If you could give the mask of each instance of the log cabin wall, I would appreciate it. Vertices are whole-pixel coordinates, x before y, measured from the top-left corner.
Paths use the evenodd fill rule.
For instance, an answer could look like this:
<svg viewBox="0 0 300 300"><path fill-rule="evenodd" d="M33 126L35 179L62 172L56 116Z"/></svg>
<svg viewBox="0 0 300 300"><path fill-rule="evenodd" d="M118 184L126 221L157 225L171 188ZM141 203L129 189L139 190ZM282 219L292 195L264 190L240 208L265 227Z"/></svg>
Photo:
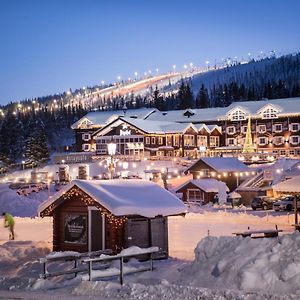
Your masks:
<svg viewBox="0 0 300 300"><path fill-rule="evenodd" d="M53 214L53 251L69 251L88 252L88 235L87 238L87 242L84 244L78 244L65 242L65 236L64 219L66 214L81 214L85 215L88 223L88 205L82 199L81 195L72 193L64 202L54 209ZM120 251L123 247L123 242L124 226L125 218L113 216L113 215L97 202L90 198L89 198L91 202L90 206L94 206L98 208L105 213L105 248L111 249L116 253ZM87 223L87 234L89 229Z"/></svg>

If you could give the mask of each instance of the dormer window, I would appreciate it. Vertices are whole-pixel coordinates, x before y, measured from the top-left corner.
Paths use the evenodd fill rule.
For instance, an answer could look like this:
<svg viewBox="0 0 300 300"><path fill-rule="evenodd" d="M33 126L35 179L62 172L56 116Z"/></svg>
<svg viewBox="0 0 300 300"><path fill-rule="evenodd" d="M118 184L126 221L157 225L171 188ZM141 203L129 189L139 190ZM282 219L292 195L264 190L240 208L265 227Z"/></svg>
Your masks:
<svg viewBox="0 0 300 300"><path fill-rule="evenodd" d="M86 119L80 124L80 128L85 129L92 127L93 123L87 119Z"/></svg>
<svg viewBox="0 0 300 300"><path fill-rule="evenodd" d="M246 112L243 108L239 107L235 107L235 108L230 110L226 115L227 116L229 120L234 121L239 121L246 120Z"/></svg>
<svg viewBox="0 0 300 300"><path fill-rule="evenodd" d="M268 108L262 112L262 118L265 119L271 119L279 117L277 115L278 111L272 107L270 107Z"/></svg>

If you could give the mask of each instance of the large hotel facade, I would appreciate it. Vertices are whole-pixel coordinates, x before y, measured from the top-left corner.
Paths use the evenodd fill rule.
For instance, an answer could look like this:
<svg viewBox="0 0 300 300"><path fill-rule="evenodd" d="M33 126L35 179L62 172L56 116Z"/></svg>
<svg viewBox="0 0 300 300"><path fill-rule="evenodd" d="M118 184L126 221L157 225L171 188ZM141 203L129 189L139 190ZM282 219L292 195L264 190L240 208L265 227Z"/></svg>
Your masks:
<svg viewBox="0 0 300 300"><path fill-rule="evenodd" d="M222 108L192 109L162 112L155 109L140 109L120 111L99 111L89 113L72 125L76 136L76 152L92 152L98 155L107 155L107 143L113 140L117 145L117 154L135 156L192 156L207 155L214 156L229 153L239 153L243 151L249 117L251 122L251 134L254 148L256 153L262 153L275 156L300 156L300 98L283 99L239 102L235 102L228 107Z"/></svg>

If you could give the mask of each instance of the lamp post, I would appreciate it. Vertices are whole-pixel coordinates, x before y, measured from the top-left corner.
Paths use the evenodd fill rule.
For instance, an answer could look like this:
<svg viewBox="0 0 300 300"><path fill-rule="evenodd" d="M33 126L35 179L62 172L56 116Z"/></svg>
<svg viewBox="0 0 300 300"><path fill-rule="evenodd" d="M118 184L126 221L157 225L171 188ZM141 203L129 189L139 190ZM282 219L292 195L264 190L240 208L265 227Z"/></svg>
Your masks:
<svg viewBox="0 0 300 300"><path fill-rule="evenodd" d="M108 167L110 174L110 179L113 179L113 175L115 167L114 165L113 156L115 155L116 151L116 144L112 139L107 145L108 153L110 157L108 161Z"/></svg>

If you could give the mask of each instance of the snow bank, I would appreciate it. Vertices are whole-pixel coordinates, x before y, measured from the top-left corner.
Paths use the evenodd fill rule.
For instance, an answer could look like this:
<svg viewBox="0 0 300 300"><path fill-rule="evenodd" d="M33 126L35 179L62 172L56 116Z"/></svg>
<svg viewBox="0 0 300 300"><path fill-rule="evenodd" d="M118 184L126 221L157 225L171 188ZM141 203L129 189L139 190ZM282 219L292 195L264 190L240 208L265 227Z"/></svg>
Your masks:
<svg viewBox="0 0 300 300"><path fill-rule="evenodd" d="M295 233L274 238L255 239L238 237L207 237L199 242L195 250L195 261L183 269L179 279L180 284L190 284L194 286L221 288L225 287L231 289L235 289L249 291L265 291L282 294L287 293L300 293L298 285L300 278L300 234L296 231Z"/></svg>

